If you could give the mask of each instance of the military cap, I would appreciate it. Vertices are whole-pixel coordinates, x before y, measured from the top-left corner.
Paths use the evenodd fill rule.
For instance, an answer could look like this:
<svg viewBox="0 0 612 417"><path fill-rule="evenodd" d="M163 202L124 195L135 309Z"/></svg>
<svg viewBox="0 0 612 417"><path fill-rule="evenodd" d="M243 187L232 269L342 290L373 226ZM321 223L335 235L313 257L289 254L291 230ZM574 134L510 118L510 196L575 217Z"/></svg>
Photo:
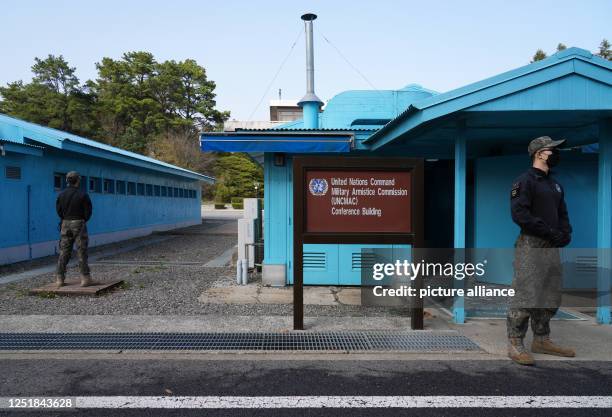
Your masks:
<svg viewBox="0 0 612 417"><path fill-rule="evenodd" d="M528 151L530 156L532 156L538 151L544 148L551 148L556 147L563 144L566 140L565 139L557 140L556 141L552 139L548 136L543 136L532 140L528 146Z"/></svg>
<svg viewBox="0 0 612 417"><path fill-rule="evenodd" d="M80 178L80 174L76 171L71 171L67 173L66 176L67 179L78 179Z"/></svg>

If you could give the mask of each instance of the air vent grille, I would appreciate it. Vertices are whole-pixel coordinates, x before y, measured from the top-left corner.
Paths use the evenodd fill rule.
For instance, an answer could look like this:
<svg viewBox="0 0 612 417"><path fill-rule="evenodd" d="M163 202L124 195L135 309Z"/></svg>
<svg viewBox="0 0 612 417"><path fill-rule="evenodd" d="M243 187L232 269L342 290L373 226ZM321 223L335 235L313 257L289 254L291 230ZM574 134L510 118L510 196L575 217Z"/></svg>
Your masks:
<svg viewBox="0 0 612 417"><path fill-rule="evenodd" d="M303 268L310 270L325 270L327 266L327 257L325 252L303 252Z"/></svg>
<svg viewBox="0 0 612 417"><path fill-rule="evenodd" d="M21 179L21 168L16 166L6 166L6 170L5 171L7 180L8 179L18 180Z"/></svg>

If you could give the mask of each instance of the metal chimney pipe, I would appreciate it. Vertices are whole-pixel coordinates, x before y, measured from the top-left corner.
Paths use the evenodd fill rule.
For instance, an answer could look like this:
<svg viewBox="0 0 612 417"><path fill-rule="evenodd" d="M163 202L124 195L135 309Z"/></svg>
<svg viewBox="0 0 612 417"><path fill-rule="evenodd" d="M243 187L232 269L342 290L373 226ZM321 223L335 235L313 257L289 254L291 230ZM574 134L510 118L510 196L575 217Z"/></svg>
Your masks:
<svg viewBox="0 0 612 417"><path fill-rule="evenodd" d="M300 17L304 22L305 26L306 56L306 65L307 87L307 94L314 94L314 56L313 33L313 21L318 17L313 14L305 14Z"/></svg>
<svg viewBox="0 0 612 417"><path fill-rule="evenodd" d="M314 91L314 52L313 29L313 21L318 17L314 14L310 13L306 13L300 17L304 22L305 26L306 48L306 71L307 89L306 94L298 104L303 108L303 114L304 128L310 129L314 129L318 128L318 115L320 107L323 103L316 95Z"/></svg>

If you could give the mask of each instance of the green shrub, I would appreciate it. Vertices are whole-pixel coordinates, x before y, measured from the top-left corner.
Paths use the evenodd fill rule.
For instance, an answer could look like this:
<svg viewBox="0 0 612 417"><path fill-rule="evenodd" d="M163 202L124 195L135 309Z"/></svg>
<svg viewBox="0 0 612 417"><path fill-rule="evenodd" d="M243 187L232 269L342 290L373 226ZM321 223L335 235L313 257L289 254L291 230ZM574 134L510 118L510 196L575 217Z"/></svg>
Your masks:
<svg viewBox="0 0 612 417"><path fill-rule="evenodd" d="M231 203L234 204L243 204L244 197L231 197Z"/></svg>
<svg viewBox="0 0 612 417"><path fill-rule="evenodd" d="M225 204L221 203L215 203L214 206L215 209L224 209L226 208Z"/></svg>
<svg viewBox="0 0 612 417"><path fill-rule="evenodd" d="M232 208L235 209L240 209L240 210L244 208L244 207L243 203L232 203Z"/></svg>
<svg viewBox="0 0 612 417"><path fill-rule="evenodd" d="M231 194L229 188L223 184L223 178L221 178L221 182L217 185L215 193L215 199L214 197L215 204L219 204L226 203L230 202L230 198Z"/></svg>

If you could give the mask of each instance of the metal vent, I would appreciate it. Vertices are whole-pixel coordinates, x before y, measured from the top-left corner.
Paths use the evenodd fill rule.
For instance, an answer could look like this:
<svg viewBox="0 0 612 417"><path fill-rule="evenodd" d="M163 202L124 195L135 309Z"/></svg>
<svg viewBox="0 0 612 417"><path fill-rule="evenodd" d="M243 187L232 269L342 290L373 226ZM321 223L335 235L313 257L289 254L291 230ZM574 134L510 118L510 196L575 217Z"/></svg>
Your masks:
<svg viewBox="0 0 612 417"><path fill-rule="evenodd" d="M303 268L311 270L325 270L327 266L327 257L325 252L303 252Z"/></svg>
<svg viewBox="0 0 612 417"><path fill-rule="evenodd" d="M431 332L427 331L409 332L363 331L359 332L333 332L239 333L0 333L0 350L187 350L210 351L372 351L429 351L442 352L465 351L480 351L479 346L465 336L452 332Z"/></svg>
<svg viewBox="0 0 612 417"><path fill-rule="evenodd" d="M579 272L591 274L595 274L597 271L597 256L576 256L575 260L576 266L576 272Z"/></svg>
<svg viewBox="0 0 612 417"><path fill-rule="evenodd" d="M352 252L351 267L354 270L371 269L375 263L377 263L378 256L374 253Z"/></svg>
<svg viewBox="0 0 612 417"><path fill-rule="evenodd" d="M21 169L20 167L12 166L6 166L5 174L7 179L12 179L17 180L21 179Z"/></svg>

